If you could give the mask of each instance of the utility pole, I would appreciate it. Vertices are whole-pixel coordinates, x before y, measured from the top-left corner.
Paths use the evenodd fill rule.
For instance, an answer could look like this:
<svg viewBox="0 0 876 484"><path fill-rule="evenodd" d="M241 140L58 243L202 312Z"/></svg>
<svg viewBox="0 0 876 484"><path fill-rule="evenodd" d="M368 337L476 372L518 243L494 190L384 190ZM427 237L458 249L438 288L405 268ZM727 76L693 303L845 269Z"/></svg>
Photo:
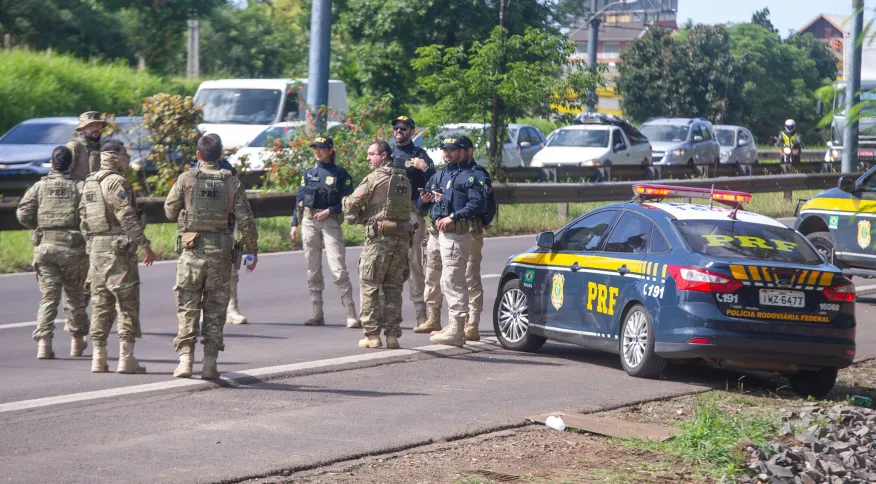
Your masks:
<svg viewBox="0 0 876 484"><path fill-rule="evenodd" d="M308 71L308 81L306 103L315 110L314 123L314 131L320 133L326 130L326 113L324 109L328 104L331 18L332 0L312 0L311 32Z"/></svg>
<svg viewBox="0 0 876 484"><path fill-rule="evenodd" d="M194 13L192 17L188 21L188 39L187 62L187 68L186 73L188 78L195 78L199 76L200 61L199 57L200 43L199 19L195 17L196 13Z"/></svg>
<svg viewBox="0 0 876 484"><path fill-rule="evenodd" d="M848 77L846 81L846 116L849 121L844 134L842 157L842 173L851 173L856 171L858 152L859 125L857 116L852 116L852 108L860 102L861 76L862 41L861 37L863 26L863 0L852 0L852 9L853 15L850 41L852 49L849 59Z"/></svg>
<svg viewBox="0 0 876 484"><path fill-rule="evenodd" d="M597 13L597 0L591 0L591 16L588 27L588 62L592 72L596 72L597 55L598 45L598 31L601 22ZM586 107L585 112L597 112L598 98L595 89L591 89L588 93L588 97L590 101Z"/></svg>

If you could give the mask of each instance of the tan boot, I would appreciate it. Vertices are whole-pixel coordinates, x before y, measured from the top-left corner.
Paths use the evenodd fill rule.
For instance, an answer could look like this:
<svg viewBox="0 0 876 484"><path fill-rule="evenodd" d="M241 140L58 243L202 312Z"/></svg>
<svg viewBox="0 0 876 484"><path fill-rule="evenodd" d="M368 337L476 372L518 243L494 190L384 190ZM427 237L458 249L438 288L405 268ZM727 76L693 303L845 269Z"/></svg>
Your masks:
<svg viewBox="0 0 876 484"><path fill-rule="evenodd" d="M399 349L400 347L399 340L398 342L398 337L389 335L387 335L386 338L386 345L387 349Z"/></svg>
<svg viewBox="0 0 876 484"><path fill-rule="evenodd" d="M428 318L427 310L425 306L423 307L416 307L416 316L417 326L423 325L427 322Z"/></svg>
<svg viewBox="0 0 876 484"><path fill-rule="evenodd" d="M343 304L347 316L346 323L347 328L362 328L361 323L357 316L355 305L352 299L349 300L345 301L344 300Z"/></svg>
<svg viewBox="0 0 876 484"><path fill-rule="evenodd" d="M374 335L372 336L367 336L358 342L358 347L363 348L379 348L383 346L382 342L379 335Z"/></svg>
<svg viewBox="0 0 876 484"><path fill-rule="evenodd" d="M52 346L52 336L42 337L38 342L38 352L37 359L54 359L55 355Z"/></svg>
<svg viewBox="0 0 876 484"><path fill-rule="evenodd" d="M325 324L324 317L323 306L322 301L312 301L312 306L313 316L305 322L305 325L312 326L322 326Z"/></svg>
<svg viewBox="0 0 876 484"><path fill-rule="evenodd" d="M146 373L146 368L138 363L138 362L134 356L134 351L135 345L134 341L130 341L120 340L120 354L118 364L117 373L130 374L141 374Z"/></svg>
<svg viewBox="0 0 876 484"><path fill-rule="evenodd" d="M430 333L434 331L438 331L442 330L440 321L441 317L441 309L429 307L428 310L428 318L423 324L419 325L413 329L413 333Z"/></svg>
<svg viewBox="0 0 876 484"><path fill-rule="evenodd" d="M82 356L84 351L87 347L87 343L84 335L82 336L72 336L70 355L74 357L78 357Z"/></svg>
<svg viewBox="0 0 876 484"><path fill-rule="evenodd" d="M247 318L239 312L237 302L237 285L232 280L231 287L231 295L227 309L226 320L226 324L247 324Z"/></svg>
<svg viewBox="0 0 876 484"><path fill-rule="evenodd" d="M479 326L479 319L474 313L470 312L465 325L464 332L464 337L466 341L480 341Z"/></svg>
<svg viewBox="0 0 876 484"><path fill-rule="evenodd" d="M179 378L190 378L193 373L193 357L194 350L193 345L187 345L180 348L179 353L179 364L172 376Z"/></svg>
<svg viewBox="0 0 876 484"><path fill-rule="evenodd" d="M92 360L91 372L96 373L104 373L108 372L107 356L106 345L102 346L95 344L94 345Z"/></svg>
<svg viewBox="0 0 876 484"><path fill-rule="evenodd" d="M430 342L437 344L447 345L459 347L463 347L465 343L464 330L465 322L467 318L467 313L457 318L451 318L448 324L448 329L445 333L436 335L430 337Z"/></svg>
<svg viewBox="0 0 876 484"><path fill-rule="evenodd" d="M217 346L213 345L205 345L204 350L204 354L202 362L202 367L201 378L208 380L215 380L220 378L220 372L218 371L217 364L218 355L219 351Z"/></svg>

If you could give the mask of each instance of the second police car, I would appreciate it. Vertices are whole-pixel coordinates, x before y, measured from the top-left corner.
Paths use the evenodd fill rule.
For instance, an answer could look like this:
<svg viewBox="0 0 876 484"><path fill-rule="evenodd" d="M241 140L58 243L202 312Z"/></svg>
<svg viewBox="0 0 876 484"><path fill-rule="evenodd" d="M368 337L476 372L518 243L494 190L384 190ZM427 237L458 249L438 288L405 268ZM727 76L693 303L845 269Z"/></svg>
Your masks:
<svg viewBox="0 0 876 484"><path fill-rule="evenodd" d="M494 310L494 326L499 342L508 349L535 351L550 339L617 353L628 375L647 378L659 376L670 360L703 359L717 366L778 372L787 375L794 390L802 395L825 396L834 385L838 370L851 364L855 354L855 287L804 236L774 219L738 209L752 198L747 193L654 185L634 185L635 201L607 205L581 216L558 231L538 234L536 247L510 258L502 275ZM704 198L728 204L731 208L700 204L661 202L670 197Z"/></svg>

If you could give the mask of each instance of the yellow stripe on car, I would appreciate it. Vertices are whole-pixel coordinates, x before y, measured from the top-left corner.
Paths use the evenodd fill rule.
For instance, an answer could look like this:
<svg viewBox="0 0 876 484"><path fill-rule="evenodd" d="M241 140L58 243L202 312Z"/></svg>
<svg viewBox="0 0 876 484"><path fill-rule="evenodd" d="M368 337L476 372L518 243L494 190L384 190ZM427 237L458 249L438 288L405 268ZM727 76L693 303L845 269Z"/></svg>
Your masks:
<svg viewBox="0 0 876 484"><path fill-rule="evenodd" d="M565 254L527 253L515 257L514 262L541 265L548 265L566 267L571 267L576 261L581 268L585 268L609 271L617 271L620 267L625 266L634 274L646 274L644 261L631 260L625 259L596 256Z"/></svg>
<svg viewBox="0 0 876 484"><path fill-rule="evenodd" d="M833 273L826 272L824 273L823 273L819 282L819 286L826 287L830 286L832 282L833 274Z"/></svg>
<svg viewBox="0 0 876 484"><path fill-rule="evenodd" d="M738 280L747 280L749 279L744 267L737 265L730 265L730 269L733 277Z"/></svg>
<svg viewBox="0 0 876 484"><path fill-rule="evenodd" d="M876 201L866 200L862 200L858 198L850 198L846 199L838 198L812 198L801 207L801 213L810 210L820 210L842 212L850 212L854 213L863 212L876 212Z"/></svg>

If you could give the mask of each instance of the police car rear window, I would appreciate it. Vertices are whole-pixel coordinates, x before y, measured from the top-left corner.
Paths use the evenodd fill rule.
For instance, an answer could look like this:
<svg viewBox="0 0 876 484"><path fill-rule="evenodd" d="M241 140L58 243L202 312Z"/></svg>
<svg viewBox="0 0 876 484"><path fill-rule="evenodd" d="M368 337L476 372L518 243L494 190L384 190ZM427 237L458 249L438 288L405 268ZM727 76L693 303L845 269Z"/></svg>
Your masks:
<svg viewBox="0 0 876 484"><path fill-rule="evenodd" d="M801 235L791 229L773 226L731 220L721 221L675 220L674 222L684 239L693 251L708 256L725 259L748 259L772 262L781 262L812 265L822 264L822 259Z"/></svg>

